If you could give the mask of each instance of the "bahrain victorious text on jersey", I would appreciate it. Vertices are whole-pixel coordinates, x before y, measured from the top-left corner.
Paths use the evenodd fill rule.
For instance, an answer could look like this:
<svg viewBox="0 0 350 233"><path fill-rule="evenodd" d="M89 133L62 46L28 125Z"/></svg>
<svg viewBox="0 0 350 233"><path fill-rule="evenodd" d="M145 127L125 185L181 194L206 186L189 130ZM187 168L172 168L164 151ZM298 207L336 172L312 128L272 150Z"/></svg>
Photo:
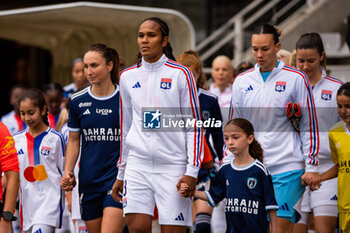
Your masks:
<svg viewBox="0 0 350 233"><path fill-rule="evenodd" d="M119 86L115 84L115 90L110 96L98 97L93 94L91 90L91 86L77 93L72 95L69 112L68 127L70 132L79 132L81 136L81 152L79 176L79 193L104 192L109 191L112 187L118 172L117 167L117 162L119 158L120 142L119 111Z"/></svg>
<svg viewBox="0 0 350 233"><path fill-rule="evenodd" d="M209 204L213 207L226 197L225 211L227 226L227 232L267 232L268 228L267 213L268 210L277 209L279 208L276 202L270 173L261 162L255 160L250 164L244 167L239 167L234 165L234 160L232 160L230 164L223 165L220 169L217 176L213 180L211 184L210 190L205 192L208 198Z"/></svg>
<svg viewBox="0 0 350 233"><path fill-rule="evenodd" d="M65 142L61 133L49 127L46 131L34 138L29 133L27 129L14 135L15 145L17 150L20 167L20 213L21 223L23 231L27 231L35 224L44 224L55 227L60 227L64 208L64 194L59 184L63 172L64 160Z"/></svg>

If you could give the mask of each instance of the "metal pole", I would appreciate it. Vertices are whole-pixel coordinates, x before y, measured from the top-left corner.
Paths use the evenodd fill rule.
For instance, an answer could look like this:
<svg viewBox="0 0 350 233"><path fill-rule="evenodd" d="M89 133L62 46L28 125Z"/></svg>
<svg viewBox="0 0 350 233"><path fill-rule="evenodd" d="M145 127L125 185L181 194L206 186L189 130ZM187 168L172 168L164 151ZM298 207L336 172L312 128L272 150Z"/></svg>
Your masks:
<svg viewBox="0 0 350 233"><path fill-rule="evenodd" d="M242 60L243 52L244 34L242 26L242 17L240 17L236 19L234 23L234 28L236 36L234 39L233 44L234 42L234 64L233 62L234 67L237 67L241 61Z"/></svg>

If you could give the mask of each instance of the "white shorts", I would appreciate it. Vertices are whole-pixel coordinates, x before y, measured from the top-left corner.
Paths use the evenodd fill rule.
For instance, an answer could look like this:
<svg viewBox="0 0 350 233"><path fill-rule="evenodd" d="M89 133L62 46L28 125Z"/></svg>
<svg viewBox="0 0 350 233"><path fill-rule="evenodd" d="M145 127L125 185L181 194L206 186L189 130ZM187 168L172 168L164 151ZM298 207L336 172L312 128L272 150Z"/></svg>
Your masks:
<svg viewBox="0 0 350 233"><path fill-rule="evenodd" d="M192 226L192 211L191 209L192 203L190 198L182 198L177 190L176 185L183 174L174 174L152 173L136 170L126 169L125 174L124 183L123 206L124 214L135 213L140 213L153 216L155 205L157 205L159 217L159 225L166 225Z"/></svg>
<svg viewBox="0 0 350 233"><path fill-rule="evenodd" d="M83 220L79 219L76 219L75 222L75 227L74 225L75 231L77 233L88 233L86 226Z"/></svg>
<svg viewBox="0 0 350 233"><path fill-rule="evenodd" d="M306 187L305 191L302 198L302 211L305 212L309 212L314 211L314 215L317 216L315 212L316 207L321 206L337 206L337 178L333 178L335 179L328 180L323 182L322 183L319 189L315 191L310 191L308 187ZM337 216L337 212L331 215L332 216L334 215Z"/></svg>
<svg viewBox="0 0 350 233"><path fill-rule="evenodd" d="M55 227L43 224L36 224L31 227L31 229L27 232L32 233L54 233L55 229Z"/></svg>

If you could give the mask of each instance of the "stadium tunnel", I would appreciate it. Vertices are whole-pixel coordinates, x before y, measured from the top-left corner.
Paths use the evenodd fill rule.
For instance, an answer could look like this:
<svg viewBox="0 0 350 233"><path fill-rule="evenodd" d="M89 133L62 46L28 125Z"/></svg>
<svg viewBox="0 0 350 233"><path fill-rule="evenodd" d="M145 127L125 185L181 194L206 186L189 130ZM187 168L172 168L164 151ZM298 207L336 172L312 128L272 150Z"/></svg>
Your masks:
<svg viewBox="0 0 350 233"><path fill-rule="evenodd" d="M136 60L136 56L138 52L136 37L139 24L142 20L148 17L159 17L165 20L169 26L170 30L170 42L174 50L175 56L181 54L184 50L195 47L195 34L193 26L189 19L184 15L176 10L160 8L141 7L124 5L100 3L88 2L76 2L74 3L59 4L35 7L10 10L0 11L0 38L17 42L31 46L35 46L49 51L52 56L51 81L59 82L62 84L67 84L71 82L71 63L74 58L81 56L88 49L91 44L99 42L104 43L116 49L121 57L125 60L127 65L132 65Z"/></svg>

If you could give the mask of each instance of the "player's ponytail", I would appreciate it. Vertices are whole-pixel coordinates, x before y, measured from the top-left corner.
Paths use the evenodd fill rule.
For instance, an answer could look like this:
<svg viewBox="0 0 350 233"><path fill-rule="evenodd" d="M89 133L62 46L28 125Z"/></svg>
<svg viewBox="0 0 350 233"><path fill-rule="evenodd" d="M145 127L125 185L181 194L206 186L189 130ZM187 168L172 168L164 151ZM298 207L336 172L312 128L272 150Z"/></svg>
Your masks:
<svg viewBox="0 0 350 233"><path fill-rule="evenodd" d="M40 113L44 108L46 105L46 112L42 117L43 122L48 126L49 126L48 115L48 111L47 104L45 98L41 90L35 88L31 88L24 91L22 95L19 97L18 102L18 106L20 106L20 103L25 100L28 99L34 104L32 105L39 107Z"/></svg>
<svg viewBox="0 0 350 233"><path fill-rule="evenodd" d="M118 85L119 78L118 80L119 72L119 57L118 52L114 49L106 45L101 43L96 43L98 44L93 44L89 49L88 51L92 51L99 52L103 58L104 58L107 64L110 62L114 63L113 64L112 70L110 71L110 75L112 83L117 83Z"/></svg>
<svg viewBox="0 0 350 233"><path fill-rule="evenodd" d="M160 26L160 30L162 35L162 39L169 36L169 28L166 22L163 20L157 17L149 17L151 18L147 18L140 23L140 25L145 22L150 20L156 23ZM163 49L163 53L170 59L176 61L176 60L173 54L173 50L170 44L170 42L168 42L166 46ZM141 63L142 57L141 53L139 52L137 57L138 59L137 66L139 67Z"/></svg>
<svg viewBox="0 0 350 233"><path fill-rule="evenodd" d="M243 118L236 118L234 119L229 121L226 125L232 124L242 129L242 130L247 136L248 137L251 135L255 136L254 135L254 128L252 124L247 120ZM263 150L261 146L258 141L254 138L252 142L249 146L249 153L254 159L258 159L261 162L263 162Z"/></svg>
<svg viewBox="0 0 350 233"><path fill-rule="evenodd" d="M253 142L249 145L249 154L255 159L257 159L261 162L263 162L263 150L259 142L254 138Z"/></svg>

